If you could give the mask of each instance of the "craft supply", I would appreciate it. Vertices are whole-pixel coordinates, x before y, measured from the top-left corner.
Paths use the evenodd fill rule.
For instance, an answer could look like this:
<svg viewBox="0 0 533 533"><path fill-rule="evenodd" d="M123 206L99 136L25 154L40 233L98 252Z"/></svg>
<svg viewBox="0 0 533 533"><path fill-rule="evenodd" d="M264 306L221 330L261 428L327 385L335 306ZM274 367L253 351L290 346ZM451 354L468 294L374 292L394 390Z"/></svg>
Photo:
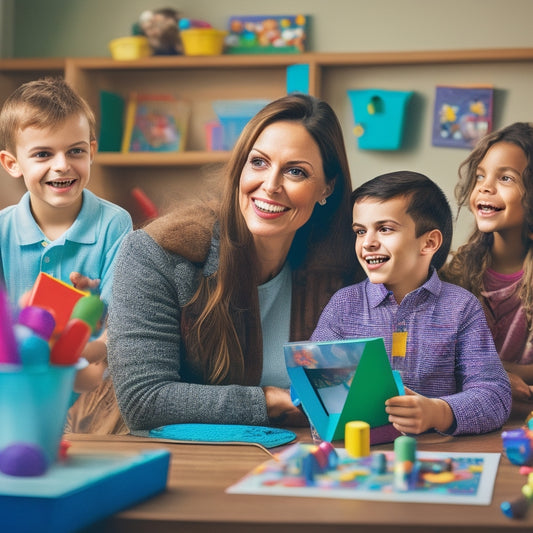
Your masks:
<svg viewBox="0 0 533 533"><path fill-rule="evenodd" d="M176 424L158 427L146 432L137 431L133 434L167 440L186 441L192 441L217 444L228 443L249 443L258 444L267 448L283 445L295 440L296 436L294 432L285 429L260 426L230 425L216 424Z"/></svg>
<svg viewBox="0 0 533 533"><path fill-rule="evenodd" d="M83 297L77 301L73 309L69 320L75 319L79 319L81 320L90 326L92 333L96 330L104 312L104 303L96 294L91 294Z"/></svg>
<svg viewBox="0 0 533 533"><path fill-rule="evenodd" d="M56 279L41 273L35 283L31 298L32 304L19 311L16 325L12 321L6 294L0 290L0 362L7 363L0 366L0 473L21 477L43 475L47 469L57 461L67 413L70 403L75 376L81 353L98 322L104 307L98 296L79 291ZM58 330L55 318L65 315L68 310L76 316L67 320L66 325Z"/></svg>
<svg viewBox="0 0 533 533"><path fill-rule="evenodd" d="M13 329L10 308L6 293L1 287L0 289L0 364L20 364L20 359Z"/></svg>
<svg viewBox="0 0 533 533"><path fill-rule="evenodd" d="M346 424L345 431L345 447L350 456L357 458L366 456L370 454L370 425L363 421L351 421Z"/></svg>
<svg viewBox="0 0 533 533"><path fill-rule="evenodd" d="M227 489L229 493L251 494L267 496L308 497L364 500L386 502L412 502L469 505L491 505L493 489L501 454L497 453L485 453L416 451L416 462L432 461L438 464L443 464L451 460L453 467L451 472L444 472L449 480L425 481L406 491L396 490L394 478L395 455L393 451L375 452L368 456L359 458L352 458L344 448L335 448L338 459L338 466L315 472L312 483L306 482L302 461L317 446L309 443L296 443L283 449L272 458L257 466L238 482ZM412 448L408 456L412 458Z"/></svg>
<svg viewBox="0 0 533 533"><path fill-rule="evenodd" d="M413 488L416 484L415 473L416 451L416 439L408 436L400 436L394 440L394 452L395 456L394 463L394 486L397 491L407 491Z"/></svg>

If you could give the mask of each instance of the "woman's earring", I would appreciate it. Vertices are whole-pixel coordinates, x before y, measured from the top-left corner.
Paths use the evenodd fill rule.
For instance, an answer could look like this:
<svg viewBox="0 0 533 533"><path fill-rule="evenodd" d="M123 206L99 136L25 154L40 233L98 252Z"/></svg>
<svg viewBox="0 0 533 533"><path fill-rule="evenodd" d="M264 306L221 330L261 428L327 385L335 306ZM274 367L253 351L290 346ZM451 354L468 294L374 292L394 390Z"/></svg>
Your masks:
<svg viewBox="0 0 533 533"><path fill-rule="evenodd" d="M327 201L326 198L322 198L319 202L320 205L322 206L326 205Z"/></svg>

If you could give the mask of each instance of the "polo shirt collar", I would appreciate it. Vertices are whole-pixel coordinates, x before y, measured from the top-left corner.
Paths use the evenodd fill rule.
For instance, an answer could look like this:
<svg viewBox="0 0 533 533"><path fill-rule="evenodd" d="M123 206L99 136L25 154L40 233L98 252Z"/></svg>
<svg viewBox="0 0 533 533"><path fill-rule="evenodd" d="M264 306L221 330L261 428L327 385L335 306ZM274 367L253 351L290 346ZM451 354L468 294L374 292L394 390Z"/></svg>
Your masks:
<svg viewBox="0 0 533 533"><path fill-rule="evenodd" d="M84 190L82 194L82 207L74 223L67 231L64 236L66 240L74 242L89 244L96 242L97 236L97 224L94 223L100 217L100 208L96 196L88 190ZM22 245L29 245L41 242L46 239L42 231L36 222L31 212L30 205L30 195L27 191L15 207L15 230L18 242Z"/></svg>

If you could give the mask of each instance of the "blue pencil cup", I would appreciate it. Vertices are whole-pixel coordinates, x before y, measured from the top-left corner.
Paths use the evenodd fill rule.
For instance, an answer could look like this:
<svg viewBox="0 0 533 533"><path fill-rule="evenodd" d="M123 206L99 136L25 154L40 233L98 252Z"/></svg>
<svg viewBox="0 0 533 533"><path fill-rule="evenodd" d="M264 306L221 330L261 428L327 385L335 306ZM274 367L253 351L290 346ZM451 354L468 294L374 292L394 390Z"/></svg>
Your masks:
<svg viewBox="0 0 533 533"><path fill-rule="evenodd" d="M35 445L41 448L49 466L57 460L73 387L76 370L76 366L51 366L40 370L8 365L4 365L0 370L0 452L10 445L17 444Z"/></svg>
<svg viewBox="0 0 533 533"><path fill-rule="evenodd" d="M414 91L399 91L376 89L361 89L359 90L348 90L347 93L351 103L355 124L354 132L358 140L359 149L380 150L396 150L401 147L403 134L405 111L408 102Z"/></svg>

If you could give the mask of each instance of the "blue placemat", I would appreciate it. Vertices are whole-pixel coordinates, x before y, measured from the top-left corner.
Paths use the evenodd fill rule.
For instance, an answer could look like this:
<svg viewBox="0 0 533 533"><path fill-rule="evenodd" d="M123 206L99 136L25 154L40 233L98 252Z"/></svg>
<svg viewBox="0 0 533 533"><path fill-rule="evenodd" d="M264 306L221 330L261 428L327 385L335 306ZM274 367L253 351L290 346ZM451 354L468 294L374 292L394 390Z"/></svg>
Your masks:
<svg viewBox="0 0 533 533"><path fill-rule="evenodd" d="M296 433L285 429L259 426L204 424L176 424L158 427L153 429L148 432L149 437L182 441L189 441L209 443L248 443L259 444L267 448L270 448L289 443L296 439Z"/></svg>

